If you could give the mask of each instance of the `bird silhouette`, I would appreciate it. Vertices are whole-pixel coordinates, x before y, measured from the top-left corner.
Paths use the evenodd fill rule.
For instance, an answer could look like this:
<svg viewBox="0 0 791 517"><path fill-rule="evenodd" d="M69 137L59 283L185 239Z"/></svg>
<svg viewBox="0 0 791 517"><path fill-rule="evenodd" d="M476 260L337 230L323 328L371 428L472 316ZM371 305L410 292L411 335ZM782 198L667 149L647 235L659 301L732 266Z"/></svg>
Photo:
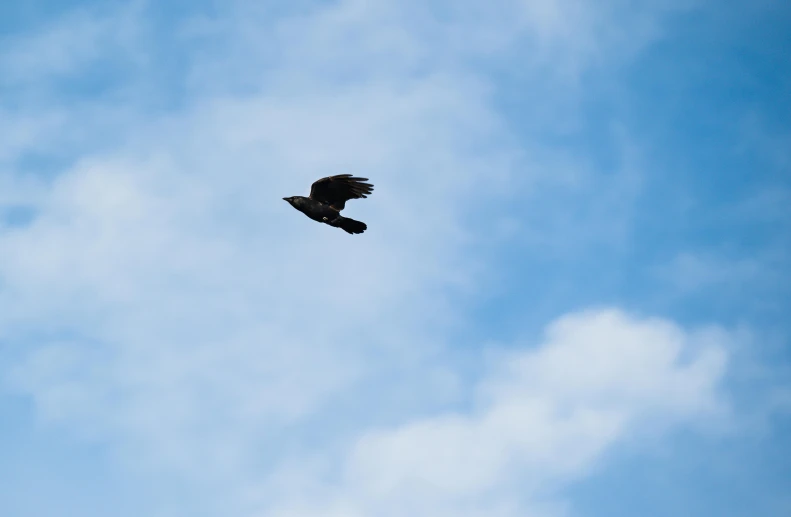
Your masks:
<svg viewBox="0 0 791 517"><path fill-rule="evenodd" d="M342 174L322 178L312 183L309 197L299 196L284 197L283 199L288 202L296 209L315 221L340 228L350 234L361 234L367 229L367 225L363 222L342 216L340 212L344 209L347 201L353 199L366 198L373 190L373 185L366 183L368 178L355 177L350 174Z"/></svg>

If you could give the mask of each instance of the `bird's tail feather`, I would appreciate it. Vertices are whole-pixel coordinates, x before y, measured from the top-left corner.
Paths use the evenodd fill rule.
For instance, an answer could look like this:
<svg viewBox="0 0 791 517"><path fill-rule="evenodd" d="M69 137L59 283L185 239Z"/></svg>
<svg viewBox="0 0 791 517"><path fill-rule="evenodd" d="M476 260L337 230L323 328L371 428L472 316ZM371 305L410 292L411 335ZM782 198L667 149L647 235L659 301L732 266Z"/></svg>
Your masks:
<svg viewBox="0 0 791 517"><path fill-rule="evenodd" d="M339 217L340 220L338 221L337 226L343 229L348 233L353 234L358 234L362 233L367 229L367 225L365 223L349 218L343 217Z"/></svg>

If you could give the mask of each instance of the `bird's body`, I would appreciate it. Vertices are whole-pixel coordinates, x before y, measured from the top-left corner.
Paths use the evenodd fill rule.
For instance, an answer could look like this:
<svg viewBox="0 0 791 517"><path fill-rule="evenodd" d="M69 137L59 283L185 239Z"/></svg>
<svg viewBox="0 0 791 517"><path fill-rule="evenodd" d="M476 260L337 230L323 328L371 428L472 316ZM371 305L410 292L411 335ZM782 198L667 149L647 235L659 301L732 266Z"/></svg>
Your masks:
<svg viewBox="0 0 791 517"><path fill-rule="evenodd" d="M319 222L323 222L327 219L334 219L339 215L339 211L332 208L324 203L312 199L308 197L300 196L292 196L292 206L314 220Z"/></svg>
<svg viewBox="0 0 791 517"><path fill-rule="evenodd" d="M341 216L340 211L344 209L346 201L351 199L366 198L373 190L373 186L365 182L368 178L358 178L348 174L342 174L323 178L313 183L309 197L299 196L294 196L283 198L295 208L314 220L331 226L340 228L351 234L363 233L368 227L365 223Z"/></svg>

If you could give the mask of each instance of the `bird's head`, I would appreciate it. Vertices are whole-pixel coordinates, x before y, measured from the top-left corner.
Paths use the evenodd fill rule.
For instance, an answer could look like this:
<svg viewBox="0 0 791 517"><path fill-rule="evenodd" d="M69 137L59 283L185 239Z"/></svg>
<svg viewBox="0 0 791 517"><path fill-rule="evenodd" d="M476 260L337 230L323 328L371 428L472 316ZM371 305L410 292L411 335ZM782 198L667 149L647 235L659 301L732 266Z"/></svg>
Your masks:
<svg viewBox="0 0 791 517"><path fill-rule="evenodd" d="M294 199L293 195L292 197L285 197L282 199L286 201L293 206L295 197Z"/></svg>

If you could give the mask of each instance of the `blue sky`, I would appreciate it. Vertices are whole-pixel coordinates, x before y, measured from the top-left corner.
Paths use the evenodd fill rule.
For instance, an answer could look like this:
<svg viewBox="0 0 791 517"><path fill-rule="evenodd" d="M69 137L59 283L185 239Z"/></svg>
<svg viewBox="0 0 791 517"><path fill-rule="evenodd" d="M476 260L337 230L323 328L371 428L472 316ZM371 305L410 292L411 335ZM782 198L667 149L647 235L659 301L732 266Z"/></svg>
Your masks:
<svg viewBox="0 0 791 517"><path fill-rule="evenodd" d="M578 0L259 2L6 2L0 6L0 512L3 516L306 517L328 516L535 517L788 515L791 510L791 324L791 61L791 6L775 0L749 2ZM370 178L376 189L369 199L347 204L348 215L370 225L361 237L311 222L282 201L324 175L348 172Z"/></svg>

